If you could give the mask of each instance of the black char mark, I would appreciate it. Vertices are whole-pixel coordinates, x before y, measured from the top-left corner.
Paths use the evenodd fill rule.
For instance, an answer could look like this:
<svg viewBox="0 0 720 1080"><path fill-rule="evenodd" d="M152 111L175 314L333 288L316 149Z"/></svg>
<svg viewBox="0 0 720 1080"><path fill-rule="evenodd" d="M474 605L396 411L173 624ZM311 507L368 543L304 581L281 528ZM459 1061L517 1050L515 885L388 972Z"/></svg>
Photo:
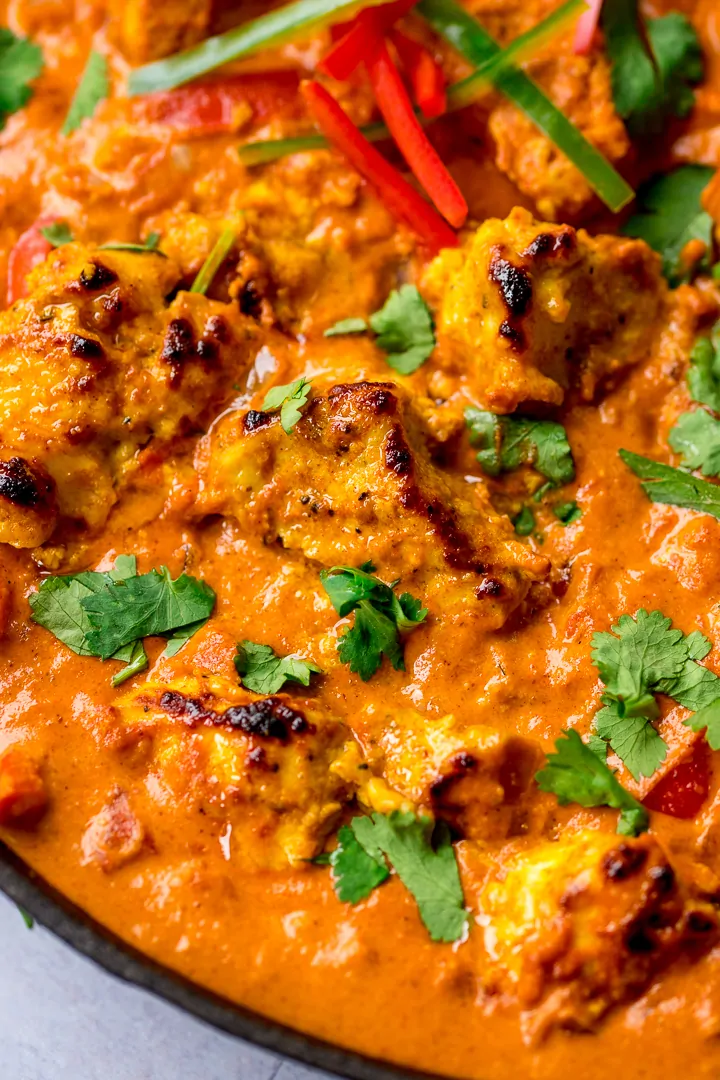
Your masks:
<svg viewBox="0 0 720 1080"><path fill-rule="evenodd" d="M202 724L209 726L224 726L242 730L245 734L262 738L273 738L286 743L292 736L312 731L312 727L302 713L292 708L279 699L271 697L241 705L230 707L221 713L205 707L201 702L174 691L166 691L159 700L160 708L172 716L180 718L190 727Z"/></svg>
<svg viewBox="0 0 720 1080"><path fill-rule="evenodd" d="M181 381L184 364L195 355L195 341L193 328L190 322L183 318L170 320L163 343L160 359L169 364L171 369L170 386L176 388Z"/></svg>
<svg viewBox="0 0 720 1080"><path fill-rule="evenodd" d="M529 274L523 268L514 266L496 250L491 259L489 269L489 279L499 286L501 296L509 317L503 321L499 329L500 335L507 340L516 351L521 351L526 343L520 320L527 315L532 303L532 284Z"/></svg>
<svg viewBox="0 0 720 1080"><path fill-rule="evenodd" d="M23 459L19 457L13 457L4 461L0 461L0 496L17 506L24 507L34 507L51 496L54 490L54 485L50 478L35 470Z"/></svg>
<svg viewBox="0 0 720 1080"><path fill-rule="evenodd" d="M100 362L105 360L105 353L101 343L94 339L75 334L68 334L67 341L70 352L73 357L89 361Z"/></svg>

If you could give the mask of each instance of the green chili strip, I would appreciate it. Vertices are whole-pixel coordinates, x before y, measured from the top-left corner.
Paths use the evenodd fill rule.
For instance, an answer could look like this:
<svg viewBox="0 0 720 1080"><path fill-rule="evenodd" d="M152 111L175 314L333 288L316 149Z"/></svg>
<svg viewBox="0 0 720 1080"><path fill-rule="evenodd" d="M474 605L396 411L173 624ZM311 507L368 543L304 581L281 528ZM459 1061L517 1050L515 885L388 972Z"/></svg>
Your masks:
<svg viewBox="0 0 720 1080"><path fill-rule="evenodd" d="M217 36L212 37L185 51L141 67L131 73L128 80L128 92L131 96L175 88L232 61L245 57L261 49L276 47L290 41L308 37L325 25L346 20L362 8L380 6L389 0L298 0Z"/></svg>
<svg viewBox="0 0 720 1080"><path fill-rule="evenodd" d="M251 143L246 144L238 148L240 159L247 166L262 164L295 153L319 149L327 149L330 145L325 136L318 134L309 134L291 138ZM365 137L372 142L378 141L389 137L388 129L384 124L379 122L364 126L361 130Z"/></svg>
<svg viewBox="0 0 720 1080"><path fill-rule="evenodd" d="M226 228L218 239L197 275L189 291L193 293L205 294L210 286L221 265L232 247L236 237L235 229Z"/></svg>
<svg viewBox="0 0 720 1080"><path fill-rule="evenodd" d="M477 71L451 88L448 93L449 105L453 108L470 103L486 92L489 82L515 103L542 132L567 156L583 175L590 186L614 213L630 202L634 196L633 190L606 159L563 114L528 75L517 69L507 69L509 60L525 59L542 44L561 31L584 6L585 0L570 0L548 18L512 43L508 49L502 50L482 26L453 0L421 0L417 9L430 25L472 63L478 65Z"/></svg>

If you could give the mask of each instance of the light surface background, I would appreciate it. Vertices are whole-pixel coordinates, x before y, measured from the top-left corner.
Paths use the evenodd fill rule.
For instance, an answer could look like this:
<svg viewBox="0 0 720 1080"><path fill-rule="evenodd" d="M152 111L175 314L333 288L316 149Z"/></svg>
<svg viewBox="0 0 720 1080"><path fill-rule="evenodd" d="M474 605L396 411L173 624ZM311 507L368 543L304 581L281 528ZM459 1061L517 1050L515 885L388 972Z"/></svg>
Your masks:
<svg viewBox="0 0 720 1080"><path fill-rule="evenodd" d="M0 1079L5 1080L331 1080L327 1075L292 1064L218 1032L152 996L116 980L38 926L28 931L16 907L0 895Z"/></svg>

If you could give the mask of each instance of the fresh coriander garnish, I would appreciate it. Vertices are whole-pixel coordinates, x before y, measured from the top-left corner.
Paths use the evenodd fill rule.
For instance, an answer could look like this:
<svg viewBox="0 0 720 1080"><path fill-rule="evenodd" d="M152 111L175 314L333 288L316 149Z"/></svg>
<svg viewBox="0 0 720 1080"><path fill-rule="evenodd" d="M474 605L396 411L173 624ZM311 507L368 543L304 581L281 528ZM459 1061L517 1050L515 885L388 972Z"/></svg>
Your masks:
<svg viewBox="0 0 720 1080"><path fill-rule="evenodd" d="M425 620L428 610L421 607L421 602L407 592L397 596L393 590L397 582L388 585L366 571L349 567L337 566L320 573L322 584L340 618L355 613L354 625L339 638L337 647L341 662L349 664L351 672L358 673L363 681L368 681L381 666L383 654L396 670L404 670L403 643L400 635L413 630Z"/></svg>
<svg viewBox="0 0 720 1080"><path fill-rule="evenodd" d="M492 476L516 469L523 465L531 465L556 487L574 480L575 468L571 450L564 427L557 422L512 416L502 416L473 407L465 409L465 420L469 430L471 446L478 447L477 459L484 472Z"/></svg>
<svg viewBox="0 0 720 1080"><path fill-rule="evenodd" d="M715 325L710 336L698 338L690 354L690 364L687 375L687 384L692 399L700 404L706 405L715 411L720 413L720 322Z"/></svg>
<svg viewBox="0 0 720 1080"><path fill-rule="evenodd" d="M67 222L59 221L43 227L39 230L44 238L55 248L60 247L72 242L74 238Z"/></svg>
<svg viewBox="0 0 720 1080"><path fill-rule="evenodd" d="M407 284L392 292L382 308L369 317L368 322L360 318L351 318L342 320L324 332L326 337L360 333L370 327L376 335L376 345L385 352L388 365L401 374L408 375L417 370L431 354L436 344L432 318L429 308L415 286Z"/></svg>
<svg viewBox="0 0 720 1080"><path fill-rule="evenodd" d="M126 252L141 254L146 254L150 253L157 254L164 258L168 257L158 247L161 237L161 233L153 230L148 236L143 244L127 242L111 242L101 245L98 250Z"/></svg>
<svg viewBox="0 0 720 1080"><path fill-rule="evenodd" d="M622 460L642 482L641 486L648 497L654 502L683 507L710 514L720 520L720 487L709 482L695 477L682 470L657 462L621 448L619 454Z"/></svg>
<svg viewBox="0 0 720 1080"><path fill-rule="evenodd" d="M135 556L119 556L111 572L88 571L73 575L47 577L29 598L33 619L79 655L109 658L124 662L127 666L113 677L114 686L148 666L142 641L144 637L199 629L208 619L214 605L215 594L205 582L184 574L173 581L166 567L137 576Z"/></svg>
<svg viewBox="0 0 720 1080"><path fill-rule="evenodd" d="M348 826L343 827L338 834L338 847L330 855L336 893L341 900L356 904L388 878L387 861L416 900L421 918L433 941L454 942L467 934L468 921L457 862L447 826L441 822L436 824L429 817L395 811L388 815L376 813L370 817L356 816Z"/></svg>
<svg viewBox="0 0 720 1080"><path fill-rule="evenodd" d="M24 909L17 904L17 909L27 929L33 929L35 925L35 922L32 916Z"/></svg>
<svg viewBox="0 0 720 1080"><path fill-rule="evenodd" d="M696 732L705 731L708 744L714 750L720 749L720 698L700 709L685 720L684 724Z"/></svg>
<svg viewBox="0 0 720 1080"><path fill-rule="evenodd" d="M552 509L555 516L563 525L567 526L582 518L582 511L576 501L569 501L554 505Z"/></svg>
<svg viewBox="0 0 720 1080"><path fill-rule="evenodd" d="M270 646L245 640L238 644L234 663L243 686L247 689L258 694L271 695L280 690L287 681L296 682L308 687L312 674L321 674L323 670L313 663L293 656L279 657Z"/></svg>
<svg viewBox="0 0 720 1080"><path fill-rule="evenodd" d="M91 50L83 73L73 98L66 118L60 133L67 136L79 127L84 119L92 117L99 102L108 96L110 88L108 73L108 66L106 58L95 50Z"/></svg>
<svg viewBox="0 0 720 1080"><path fill-rule="evenodd" d="M555 753L548 754L545 767L536 774L536 780L541 790L555 794L560 805L575 803L588 808L606 806L620 810L617 831L623 835L637 836L649 828L649 816L645 809L619 782L614 774L593 749L584 743L576 731L571 729L562 733L555 743Z"/></svg>
<svg viewBox="0 0 720 1080"><path fill-rule="evenodd" d="M684 468L701 471L704 476L717 477L720 473L720 422L713 417L704 409L682 413L669 434L668 441L673 450L682 455L682 464Z"/></svg>
<svg viewBox="0 0 720 1080"><path fill-rule="evenodd" d="M267 394L262 405L263 411L271 411L279 408L281 425L286 434L290 434L302 415L303 411L307 404L311 388L311 382L303 376L289 384L273 387Z"/></svg>
<svg viewBox="0 0 720 1080"><path fill-rule="evenodd" d="M668 116L685 117L692 110L694 103L693 86L702 80L703 72L702 52L696 32L688 19L676 12L657 18L643 19L639 13L637 0L605 0L601 16L607 51L612 63L612 85L616 110L635 134L645 134L659 130Z"/></svg>
<svg viewBox="0 0 720 1080"><path fill-rule="evenodd" d="M528 506L524 506L515 517L511 519L516 533L520 536L526 536L531 535L535 527L535 517L532 508Z"/></svg>
<svg viewBox="0 0 720 1080"><path fill-rule="evenodd" d="M666 174L654 178L640 188L637 198L637 209L621 229L626 235L642 239L662 257L663 272L672 287L690 279L694 268L708 268L712 249L713 222L711 216L701 207L700 196L714 174L714 169L698 165L684 165ZM683 250L691 240L700 240L705 246L707 255L694 267L685 265L682 258Z"/></svg>
<svg viewBox="0 0 720 1080"><path fill-rule="evenodd" d="M595 716L594 733L606 740L634 777L651 776L666 757L668 747L651 722L660 715L654 694L663 693L688 708L702 709L720 699L720 679L711 671L697 663L710 652L711 644L698 630L686 636L681 630L671 627L671 620L658 611L648 612L641 608L634 617L623 614L609 632L594 633L592 659L606 688L601 700L604 706Z"/></svg>
<svg viewBox="0 0 720 1080"><path fill-rule="evenodd" d="M232 248L236 238L236 233L234 229L226 228L221 234L199 271L189 291L193 293L205 295L223 263Z"/></svg>
<svg viewBox="0 0 720 1080"><path fill-rule="evenodd" d="M0 27L0 131L4 127L7 117L20 110L28 101L32 95L31 82L41 74L44 64L41 47L25 38L17 37L8 27Z"/></svg>

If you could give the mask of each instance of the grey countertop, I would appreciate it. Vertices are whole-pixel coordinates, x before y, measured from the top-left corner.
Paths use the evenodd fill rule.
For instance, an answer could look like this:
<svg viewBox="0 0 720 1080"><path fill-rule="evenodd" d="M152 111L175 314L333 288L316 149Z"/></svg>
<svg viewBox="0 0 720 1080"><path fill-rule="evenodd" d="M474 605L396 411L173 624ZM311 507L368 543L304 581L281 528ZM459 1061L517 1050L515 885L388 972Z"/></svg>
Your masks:
<svg viewBox="0 0 720 1080"><path fill-rule="evenodd" d="M16 907L0 895L0 1079L5 1080L330 1080L323 1074L289 1063L216 1031L150 995L113 978L41 928L27 929Z"/></svg>

